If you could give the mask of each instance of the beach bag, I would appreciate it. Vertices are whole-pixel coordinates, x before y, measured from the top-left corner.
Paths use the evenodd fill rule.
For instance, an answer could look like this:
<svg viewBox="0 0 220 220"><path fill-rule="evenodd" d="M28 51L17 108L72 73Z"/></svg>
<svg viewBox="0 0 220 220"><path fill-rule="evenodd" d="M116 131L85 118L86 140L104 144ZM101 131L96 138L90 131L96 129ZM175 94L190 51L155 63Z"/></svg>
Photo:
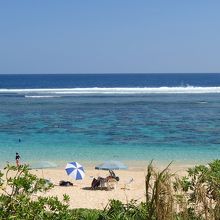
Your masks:
<svg viewBox="0 0 220 220"><path fill-rule="evenodd" d="M73 183L72 183L68 181L61 180L59 183L59 186L73 186Z"/></svg>

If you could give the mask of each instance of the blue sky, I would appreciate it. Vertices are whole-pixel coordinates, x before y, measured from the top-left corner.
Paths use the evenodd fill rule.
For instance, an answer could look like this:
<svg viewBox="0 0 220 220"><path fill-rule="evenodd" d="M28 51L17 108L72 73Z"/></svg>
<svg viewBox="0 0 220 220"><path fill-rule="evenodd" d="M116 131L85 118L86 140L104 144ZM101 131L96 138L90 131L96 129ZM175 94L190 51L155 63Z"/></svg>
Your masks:
<svg viewBox="0 0 220 220"><path fill-rule="evenodd" d="M64 1L56 0L21 0L17 1L7 0L0 0L0 73L127 73L158 73L169 72L173 73L196 72L220 72L220 0L187 0L183 1L177 0L82 0L68 0Z"/></svg>

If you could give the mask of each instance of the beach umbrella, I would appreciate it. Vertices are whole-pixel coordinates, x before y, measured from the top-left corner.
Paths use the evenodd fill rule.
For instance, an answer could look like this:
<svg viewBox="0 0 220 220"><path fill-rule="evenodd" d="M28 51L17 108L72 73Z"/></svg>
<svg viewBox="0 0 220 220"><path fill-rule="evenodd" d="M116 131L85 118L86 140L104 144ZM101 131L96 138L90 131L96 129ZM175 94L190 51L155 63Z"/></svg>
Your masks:
<svg viewBox="0 0 220 220"><path fill-rule="evenodd" d="M67 164L65 169L67 174L68 175L74 179L77 180L82 180L84 178L85 174L83 167L77 162L71 162L67 163Z"/></svg>
<svg viewBox="0 0 220 220"><path fill-rule="evenodd" d="M37 169L35 170L40 169L42 170L42 175L44 179L43 170L44 169L49 168L53 168L57 167L57 164L54 163L49 161L39 161L32 163L29 168L32 169Z"/></svg>
<svg viewBox="0 0 220 220"><path fill-rule="evenodd" d="M95 165L95 169L102 170L116 170L123 169L127 169L128 167L121 162L119 161L106 161L102 163L96 166Z"/></svg>

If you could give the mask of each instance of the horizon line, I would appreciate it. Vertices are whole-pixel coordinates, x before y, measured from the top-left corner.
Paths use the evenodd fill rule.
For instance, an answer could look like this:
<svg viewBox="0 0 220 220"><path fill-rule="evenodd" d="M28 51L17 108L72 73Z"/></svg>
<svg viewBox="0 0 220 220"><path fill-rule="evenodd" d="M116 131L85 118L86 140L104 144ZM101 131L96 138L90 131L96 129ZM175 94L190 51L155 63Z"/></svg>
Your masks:
<svg viewBox="0 0 220 220"><path fill-rule="evenodd" d="M99 75L118 74L220 74L220 72L152 72L154 73L148 72L127 72L129 73L123 72L117 72L119 73L114 72L114 73L109 72L99 73L101 72L95 73L90 72L76 73L60 73L56 72L58 73L0 73L0 75L56 75L60 74L69 75L84 75L95 74Z"/></svg>

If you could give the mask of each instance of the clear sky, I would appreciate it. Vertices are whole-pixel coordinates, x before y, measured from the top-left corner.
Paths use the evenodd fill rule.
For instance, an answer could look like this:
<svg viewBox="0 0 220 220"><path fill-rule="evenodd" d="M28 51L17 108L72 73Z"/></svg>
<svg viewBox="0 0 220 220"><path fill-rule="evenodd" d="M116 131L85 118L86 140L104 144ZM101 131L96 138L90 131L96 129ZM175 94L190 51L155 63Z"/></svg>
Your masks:
<svg viewBox="0 0 220 220"><path fill-rule="evenodd" d="M220 0L214 0L89 0L13 0L0 0L0 73L128 73L199 72L220 72Z"/></svg>

